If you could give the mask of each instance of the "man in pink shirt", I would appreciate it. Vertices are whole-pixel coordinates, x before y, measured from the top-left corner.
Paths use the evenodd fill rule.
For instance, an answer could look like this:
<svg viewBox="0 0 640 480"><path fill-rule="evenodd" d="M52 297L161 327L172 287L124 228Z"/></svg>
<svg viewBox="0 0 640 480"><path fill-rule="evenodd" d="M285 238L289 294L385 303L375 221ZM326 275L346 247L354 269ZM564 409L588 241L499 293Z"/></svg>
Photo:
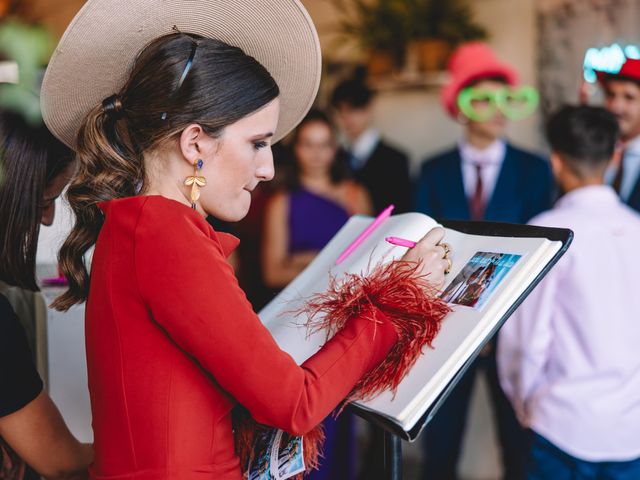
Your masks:
<svg viewBox="0 0 640 480"><path fill-rule="evenodd" d="M613 115L601 108L582 106L563 108L550 119L547 131L552 150L551 161L555 177L564 195L551 210L534 217L530 224L571 228L576 234L570 249L501 330L498 345L498 368L502 387L512 403L521 423L533 432L527 471L527 480L640 479L640 304L638 300L640 267L640 216L620 201L615 191L603 182L603 175L614 154L619 128Z"/></svg>

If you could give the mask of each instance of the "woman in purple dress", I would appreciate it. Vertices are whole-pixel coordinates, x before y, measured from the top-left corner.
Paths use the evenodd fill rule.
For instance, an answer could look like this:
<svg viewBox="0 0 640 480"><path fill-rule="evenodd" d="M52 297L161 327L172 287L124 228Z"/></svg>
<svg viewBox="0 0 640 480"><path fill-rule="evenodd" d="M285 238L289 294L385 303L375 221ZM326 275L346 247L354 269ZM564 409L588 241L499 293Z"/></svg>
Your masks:
<svg viewBox="0 0 640 480"><path fill-rule="evenodd" d="M349 171L346 163L336 157L337 148L333 126L327 116L318 111L311 111L294 132L291 147L291 160L284 182L285 188L273 195L266 207L262 254L263 272L265 284L274 289L283 288L305 268L343 225L352 214L373 214L370 200L364 188L349 178Z"/></svg>
<svg viewBox="0 0 640 480"><path fill-rule="evenodd" d="M291 145L291 162L284 189L274 194L267 205L262 250L262 265L265 284L274 289L282 289L301 272L353 214L372 214L371 203L365 189L349 178L349 171L345 163L336 157L337 149L333 126L325 114L313 110L296 129ZM308 478L314 480L352 480L355 476L355 431L354 420L351 414L343 413L335 420L331 415L323 423L325 434L324 454L319 470L312 472Z"/></svg>

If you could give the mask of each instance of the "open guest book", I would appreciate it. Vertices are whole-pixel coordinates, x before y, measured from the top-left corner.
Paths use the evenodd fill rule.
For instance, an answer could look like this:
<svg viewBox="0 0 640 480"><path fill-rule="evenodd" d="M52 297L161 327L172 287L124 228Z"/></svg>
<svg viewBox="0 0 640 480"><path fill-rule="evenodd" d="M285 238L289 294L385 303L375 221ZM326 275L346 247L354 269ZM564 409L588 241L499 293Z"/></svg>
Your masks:
<svg viewBox="0 0 640 480"><path fill-rule="evenodd" d="M442 222L447 232L443 241L451 246L452 267L440 294L453 308L444 320L431 348L427 347L409 373L401 382L395 395L390 392L383 392L371 400L353 403L356 412L404 439L414 440L475 357L527 295L568 248L573 236L571 230L482 222ZM304 316L295 317L291 312L300 310L312 295L327 290L331 275L338 280L347 272L365 275L376 266L402 257L408 248L388 244L384 238L391 236L417 241L440 223L421 213L407 213L388 217L339 265L335 260L373 221L372 217L354 216L349 220L307 268L260 312L260 317L281 348L287 352L300 364L317 351L326 340L324 331L308 335Z"/></svg>

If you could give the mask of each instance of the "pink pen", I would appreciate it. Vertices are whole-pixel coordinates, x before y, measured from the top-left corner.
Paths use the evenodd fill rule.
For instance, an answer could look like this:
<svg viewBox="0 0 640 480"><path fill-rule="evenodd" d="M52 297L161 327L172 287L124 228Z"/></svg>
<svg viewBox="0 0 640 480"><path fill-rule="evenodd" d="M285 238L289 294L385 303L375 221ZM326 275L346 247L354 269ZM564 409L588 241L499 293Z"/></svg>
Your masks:
<svg viewBox="0 0 640 480"><path fill-rule="evenodd" d="M412 248L416 246L417 242L416 242L398 237L390 236L385 238L385 242L386 241L391 244L404 247Z"/></svg>
<svg viewBox="0 0 640 480"><path fill-rule="evenodd" d="M390 205L383 210L361 234L342 252L336 261L336 265L340 264L374 231L384 220L390 216L394 208L394 205Z"/></svg>

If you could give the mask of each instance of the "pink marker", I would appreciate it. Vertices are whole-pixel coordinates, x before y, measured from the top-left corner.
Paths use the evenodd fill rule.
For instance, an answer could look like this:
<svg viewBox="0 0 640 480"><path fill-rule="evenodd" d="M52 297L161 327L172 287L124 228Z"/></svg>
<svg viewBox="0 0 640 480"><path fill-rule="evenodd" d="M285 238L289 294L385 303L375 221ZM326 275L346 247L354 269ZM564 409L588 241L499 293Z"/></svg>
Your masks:
<svg viewBox="0 0 640 480"><path fill-rule="evenodd" d="M338 265L344 261L372 232L387 218L391 215L392 212L395 207L394 205L390 205L383 210L361 234L342 252L336 261L336 265Z"/></svg>
<svg viewBox="0 0 640 480"><path fill-rule="evenodd" d="M386 241L391 244L398 246L406 247L408 248L412 248L416 246L417 242L416 242L398 237L390 236L391 237L386 237L385 240Z"/></svg>

